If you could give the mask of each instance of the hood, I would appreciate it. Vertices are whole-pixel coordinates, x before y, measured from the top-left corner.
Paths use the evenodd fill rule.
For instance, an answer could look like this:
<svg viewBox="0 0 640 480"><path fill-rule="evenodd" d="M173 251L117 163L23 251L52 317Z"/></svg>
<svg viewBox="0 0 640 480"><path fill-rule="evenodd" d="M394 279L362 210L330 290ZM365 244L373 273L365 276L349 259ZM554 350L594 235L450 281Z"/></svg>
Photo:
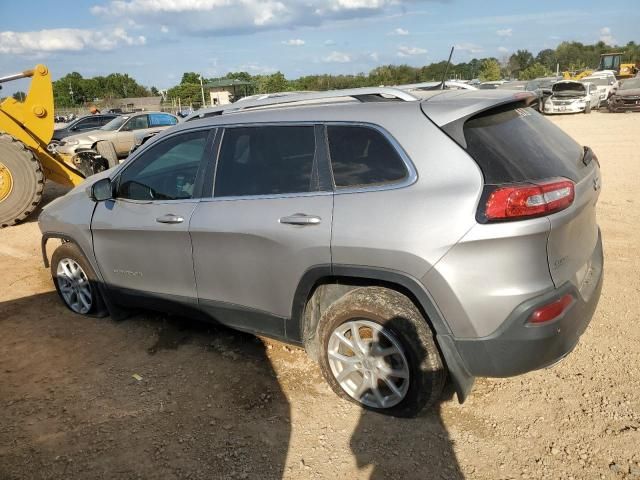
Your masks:
<svg viewBox="0 0 640 480"><path fill-rule="evenodd" d="M114 133L113 131L95 130L91 131L69 136L63 140L67 142L72 140L76 140L80 143L92 143L99 140L110 139L112 134Z"/></svg>
<svg viewBox="0 0 640 480"><path fill-rule="evenodd" d="M553 94L573 94L577 96L586 94L585 85L580 82L574 81L563 81L555 83L552 87Z"/></svg>

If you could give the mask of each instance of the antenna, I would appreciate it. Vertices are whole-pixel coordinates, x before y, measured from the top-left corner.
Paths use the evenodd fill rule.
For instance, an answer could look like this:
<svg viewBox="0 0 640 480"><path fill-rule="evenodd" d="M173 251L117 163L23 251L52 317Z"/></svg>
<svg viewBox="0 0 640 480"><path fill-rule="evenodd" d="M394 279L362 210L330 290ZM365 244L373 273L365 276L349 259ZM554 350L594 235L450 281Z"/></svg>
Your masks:
<svg viewBox="0 0 640 480"><path fill-rule="evenodd" d="M441 91L445 89L445 83L450 65L451 64L451 60L454 50L455 46L452 46L451 49L445 69L445 71L443 75L440 87Z"/></svg>

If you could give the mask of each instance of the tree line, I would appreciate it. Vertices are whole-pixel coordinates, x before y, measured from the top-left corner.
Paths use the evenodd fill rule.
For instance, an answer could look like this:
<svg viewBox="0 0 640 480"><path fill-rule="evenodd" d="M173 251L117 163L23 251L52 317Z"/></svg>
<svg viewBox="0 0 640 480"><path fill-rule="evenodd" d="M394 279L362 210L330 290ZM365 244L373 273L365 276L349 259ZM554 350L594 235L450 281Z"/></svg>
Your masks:
<svg viewBox="0 0 640 480"><path fill-rule="evenodd" d="M578 71L588 68L597 68L601 53L623 52L623 62L640 62L640 46L632 41L625 45L612 47L600 42L593 44L583 44L579 42L562 42L554 49L543 49L535 55L527 50L518 50L513 54L499 58L494 57L474 58L468 62L454 63L448 69L447 78L476 79L483 81L510 79L526 80L551 75L558 66L560 71ZM203 83L224 79L237 79L252 83L247 94L293 91L323 90L385 85L397 85L441 80L446 71L446 61L442 61L419 67L404 65L385 65L377 67L369 72L352 75L341 75L323 74L302 76L296 79L287 79L281 72L265 75L252 75L246 72L231 72L223 77L203 78ZM72 72L53 83L56 106L78 106L97 101L108 103L109 99L159 95L157 88L142 86L126 74L115 73L105 76L83 78L78 72ZM202 99L199 74L185 71L179 84L169 89L165 94L168 101L180 99L182 105L200 106Z"/></svg>

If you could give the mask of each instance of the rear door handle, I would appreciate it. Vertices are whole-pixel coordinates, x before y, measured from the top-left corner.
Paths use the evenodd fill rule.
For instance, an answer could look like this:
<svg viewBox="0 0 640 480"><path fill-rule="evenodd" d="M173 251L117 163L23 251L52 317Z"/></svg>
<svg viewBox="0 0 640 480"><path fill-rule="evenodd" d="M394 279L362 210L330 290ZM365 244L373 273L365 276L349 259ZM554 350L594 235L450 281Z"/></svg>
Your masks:
<svg viewBox="0 0 640 480"><path fill-rule="evenodd" d="M301 225L316 225L321 223L321 218L318 216L304 214L300 213L297 213L292 215L279 218L279 222L282 224Z"/></svg>
<svg viewBox="0 0 640 480"><path fill-rule="evenodd" d="M183 222L184 218L178 215L170 214L166 214L156 218L157 223L172 224L178 224Z"/></svg>

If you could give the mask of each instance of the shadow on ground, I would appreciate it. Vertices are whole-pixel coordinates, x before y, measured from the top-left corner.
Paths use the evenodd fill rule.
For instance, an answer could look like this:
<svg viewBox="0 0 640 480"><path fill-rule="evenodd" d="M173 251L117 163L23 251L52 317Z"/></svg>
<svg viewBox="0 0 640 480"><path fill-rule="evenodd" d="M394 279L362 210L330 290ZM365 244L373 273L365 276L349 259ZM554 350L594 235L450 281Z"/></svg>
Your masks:
<svg viewBox="0 0 640 480"><path fill-rule="evenodd" d="M259 479L353 477L354 468L339 472L326 461L310 470L286 467L287 454L296 460L300 452L289 452L291 429L290 405L266 353L265 343L253 336L185 319L142 313L122 322L81 317L66 310L54 292L0 303L0 473L1 479L180 478L206 479L217 478ZM462 478L448 437L437 408L414 420L394 419L364 411L347 450L322 453L328 456L354 457L362 479L368 477L368 467L373 466L371 478ZM302 393L313 398L318 412L309 411L302 429L342 428L339 419L325 413L343 401L336 397L320 395L315 390ZM304 447L310 450L320 446L312 442Z"/></svg>

